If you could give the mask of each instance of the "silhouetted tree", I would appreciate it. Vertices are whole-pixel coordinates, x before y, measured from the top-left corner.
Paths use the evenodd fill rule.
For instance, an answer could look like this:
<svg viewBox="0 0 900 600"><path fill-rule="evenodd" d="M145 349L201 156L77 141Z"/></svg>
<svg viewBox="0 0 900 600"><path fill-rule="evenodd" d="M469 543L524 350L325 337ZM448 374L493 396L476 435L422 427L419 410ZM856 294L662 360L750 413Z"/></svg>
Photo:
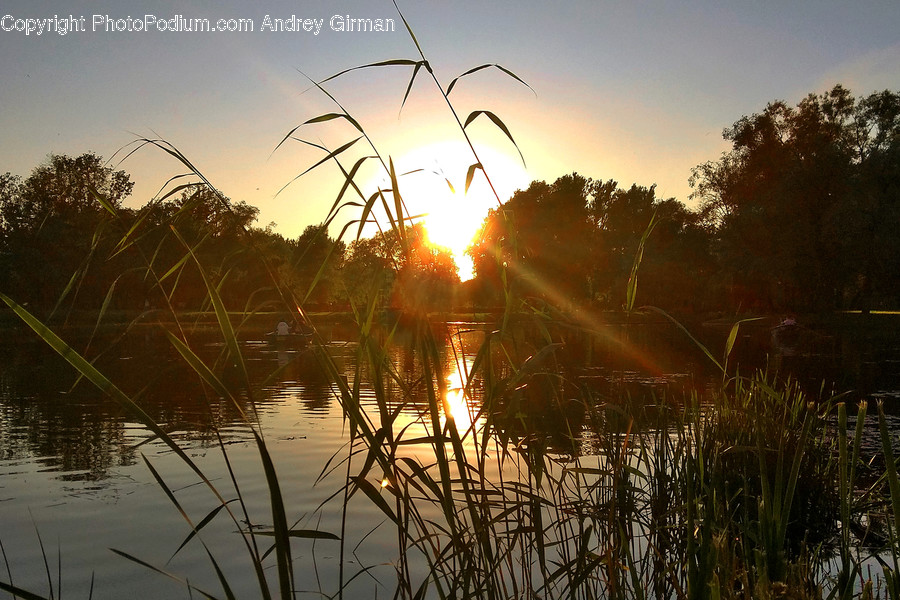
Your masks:
<svg viewBox="0 0 900 600"><path fill-rule="evenodd" d="M453 304L456 287L459 283L458 271L449 251L429 244L422 224L405 227L405 244L395 229L367 238L357 240L350 244L341 274L347 296L354 302L361 303L377 296L382 302L396 309L417 312L450 309Z"/></svg>
<svg viewBox="0 0 900 600"><path fill-rule="evenodd" d="M576 173L561 177L551 184L535 181L524 191L518 191L502 206L489 212L477 243L470 251L481 288L480 302L500 303L503 290L501 265L505 264L509 290L516 295L540 298L562 306L588 297L587 276L592 260L593 225L588 217L587 200L589 181Z"/></svg>
<svg viewBox="0 0 900 600"><path fill-rule="evenodd" d="M654 227L644 249L640 266L639 303L683 311L711 308L715 299L706 288L708 278L714 268L710 253L708 233L698 215L673 198L656 199L655 186L646 187L635 185L626 190L619 188L616 181L593 183L590 193L589 212L596 227L596 261L591 275L592 287L599 305L606 308L619 309L624 305L628 281L642 237L654 218Z"/></svg>
<svg viewBox="0 0 900 600"><path fill-rule="evenodd" d="M829 308L871 297L875 290L883 298L897 293L896 236L888 232L897 221L897 147L900 129L898 94L886 91L856 101L843 86L837 86L822 95L811 94L793 108L781 101L770 103L762 113L740 119L723 134L733 147L719 159L694 168L691 183L706 215L715 228L717 249L733 302L767 309L782 308L802 309Z"/></svg>
<svg viewBox="0 0 900 600"><path fill-rule="evenodd" d="M127 173L107 167L100 157L90 152L75 158L53 154L24 181L8 173L0 179L0 286L19 300L47 308L67 299L74 303L80 294L83 298L102 297L122 265L106 261L113 241L109 233L115 218L97 200L102 197L111 209L121 208L121 203L131 192L133 185Z"/></svg>
<svg viewBox="0 0 900 600"><path fill-rule="evenodd" d="M628 279L641 238L656 213L659 233L655 232L645 250L641 271L641 302L685 309L693 304L698 292L696 275L710 271L708 236L698 217L674 199L660 200L655 197L655 187L632 186L627 190L620 189L615 181L590 180L574 174L559 178L553 185L535 181L525 192L518 192L499 208L491 211L484 223L479 242L470 250L476 270L476 301L486 304L500 303L505 289L513 294L539 298L566 310L587 305L619 310L624 304Z"/></svg>
<svg viewBox="0 0 900 600"><path fill-rule="evenodd" d="M345 250L344 242L331 238L327 232L327 228L324 224L307 226L293 245L293 257L286 275L292 278L297 297L318 304L328 304L336 300L340 294L339 270L343 262Z"/></svg>
<svg viewBox="0 0 900 600"><path fill-rule="evenodd" d="M197 308L206 300L207 291L191 253L202 265L207 274L220 288L220 292L230 308L243 309L246 301L260 288L274 286L261 253L254 249L254 241L263 241L251 234L251 225L260 211L244 202L233 202L218 191L201 184L186 186L180 194L147 204L138 216L143 227L141 241L144 252L157 276L164 279L162 289L149 293L150 297L163 292L176 307ZM152 302L160 306L161 299Z"/></svg>

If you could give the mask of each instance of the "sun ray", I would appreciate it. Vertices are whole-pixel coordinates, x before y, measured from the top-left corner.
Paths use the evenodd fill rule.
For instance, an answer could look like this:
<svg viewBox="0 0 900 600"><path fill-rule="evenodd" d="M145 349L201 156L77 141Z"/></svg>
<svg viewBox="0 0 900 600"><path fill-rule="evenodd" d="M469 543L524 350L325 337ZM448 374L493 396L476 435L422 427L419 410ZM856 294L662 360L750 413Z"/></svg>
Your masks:
<svg viewBox="0 0 900 600"><path fill-rule="evenodd" d="M399 187L410 214L421 214L431 244L450 251L459 270L460 278L465 281L474 277L472 260L465 253L477 234L489 210L498 206L498 201L477 169L470 186L466 190L466 174L472 161L471 152L464 143L447 141L418 147L403 155L395 161L398 173L406 173L400 177ZM489 148L479 151L503 201L509 198L515 190L525 187L529 181L528 174L515 158Z"/></svg>

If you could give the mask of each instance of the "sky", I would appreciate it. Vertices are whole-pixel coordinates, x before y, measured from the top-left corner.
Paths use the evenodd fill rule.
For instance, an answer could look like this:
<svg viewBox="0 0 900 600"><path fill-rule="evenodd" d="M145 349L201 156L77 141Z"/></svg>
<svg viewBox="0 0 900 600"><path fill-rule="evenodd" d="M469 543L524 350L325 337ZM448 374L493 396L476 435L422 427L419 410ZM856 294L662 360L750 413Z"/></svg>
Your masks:
<svg viewBox="0 0 900 600"><path fill-rule="evenodd" d="M663 1L398 1L442 87L472 67L497 63L526 82L528 87L498 69L485 69L459 80L450 97L461 120L476 110L490 111L503 121L516 145L483 114L466 128L502 201L534 180L552 181L568 172L629 185L656 185L658 197L674 197L691 206L690 169L728 150L721 132L742 116L759 112L774 99L795 103L811 92L821 93L840 82L857 96L900 87L900 4L896 1ZM259 1L252 6L231 0L36 2L32 0L4 0L0 7L0 171L26 176L51 154L97 153L131 174L136 184L128 206L141 207L185 168L156 147L145 147L129 155L140 138L162 139L180 151L225 195L260 208L258 223L290 238L325 219L344 181L337 166L330 162L300 176L325 155L321 150L284 136L309 119L340 109L312 84L351 67L384 60L421 58L393 3L385 0ZM474 159L455 118L427 72L421 70L401 110L412 69L406 65L352 71L323 85L362 126L386 163L393 161L411 212L429 214L425 222L446 245L457 244L497 202L479 172L465 195L466 172ZM349 123L334 120L300 127L294 136L333 150L359 135ZM376 160L365 160L356 180L366 194L389 184ZM213 28L252 22L254 31L179 31L191 19L208 19ZM393 19L394 31L347 31L349 19ZM311 18L308 31L272 31L266 24ZM346 168L373 151L360 141L341 156ZM337 214L332 233L359 216L350 207Z"/></svg>

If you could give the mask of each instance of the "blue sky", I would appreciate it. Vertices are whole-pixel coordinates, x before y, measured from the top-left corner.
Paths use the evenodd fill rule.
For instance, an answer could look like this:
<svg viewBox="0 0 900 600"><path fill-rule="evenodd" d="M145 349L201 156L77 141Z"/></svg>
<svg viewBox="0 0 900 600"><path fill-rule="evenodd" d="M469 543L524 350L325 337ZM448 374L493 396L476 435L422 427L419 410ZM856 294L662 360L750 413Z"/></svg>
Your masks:
<svg viewBox="0 0 900 600"><path fill-rule="evenodd" d="M777 98L792 102L841 82L857 96L888 88L900 90L900 5L896 2L795 1L567 2L508 1L416 2L398 0L443 85L471 66L498 62L529 82L535 93L497 71L483 71L461 82L452 94L461 114L490 109L504 120L525 156L524 167L511 143L487 121L477 121L469 128L505 195L535 179L551 180L572 170L597 179L617 179L622 186L657 184L659 195L688 202L690 169L726 150L721 129ZM293 142L271 153L290 128L335 107L300 74L320 79L348 67L379 60L419 57L391 2L354 0L259 2L251 7L229 0L87 2L4 1L0 13L8 32L0 29L0 170L26 175L50 153L79 154L89 150L108 157L140 136L161 137L178 147L228 196L260 207L259 225L275 222L280 233L296 237L306 225L322 221L341 183L330 165L296 181L276 197L276 192L320 157L314 150ZM411 72L404 67L352 73L329 84L329 89L368 130L383 154L392 156L402 169L437 171L461 188L470 162L448 110L425 76L418 80L402 113L399 106ZM170 18L253 19L255 32L91 32L92 15ZM120 165L137 183L131 206L147 203L169 177L184 171L161 152L146 148ZM14 28L19 19L54 17L85 16L88 31L27 36ZM399 28L393 33L331 31L327 23L333 15L394 19ZM259 31L265 16L324 19L320 34ZM334 147L352 138L353 129L334 122L303 128L302 137ZM491 202L477 183L467 201L486 208ZM374 170L360 179L374 186L380 178Z"/></svg>

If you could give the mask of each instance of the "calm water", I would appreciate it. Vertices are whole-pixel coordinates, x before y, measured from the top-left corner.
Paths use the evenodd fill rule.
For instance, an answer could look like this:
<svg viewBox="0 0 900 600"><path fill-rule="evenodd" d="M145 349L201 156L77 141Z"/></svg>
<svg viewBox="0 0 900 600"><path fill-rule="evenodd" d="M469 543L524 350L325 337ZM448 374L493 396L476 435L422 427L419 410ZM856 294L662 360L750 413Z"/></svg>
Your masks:
<svg viewBox="0 0 900 600"><path fill-rule="evenodd" d="M189 529L151 474L145 460L156 468L196 523L217 503L208 491L172 452L86 383L76 381L71 369L42 345L23 333L0 341L0 536L15 584L49 596L51 582L56 596L86 598L93 581L94 598L156 598L189 597L184 587L112 553L111 547L134 555L216 594L220 590L203 549L194 541L172 558ZM258 384L280 367L278 380L263 386L257 400L258 415L281 482L291 525L340 533L339 500L316 510L343 483L344 467L320 479L325 464L338 465L347 455L347 434L335 392L310 352L275 348L261 341L247 340L242 345L252 377ZM100 366L162 424L222 490L232 490L216 431L221 438L257 526L269 525L268 498L256 448L236 409L210 394L180 362L162 336L147 332L130 335L99 360ZM701 354L673 328L609 326L607 333L589 343L571 334L563 351L578 367L578 377L599 394L679 393L708 386L716 377ZM840 388L856 387L858 397L898 399L897 344L856 340L815 331L800 349L773 354L767 359L812 381L827 378ZM368 597L391 595L394 534L371 502L354 501L345 539L351 549L366 539L350 556L349 572L373 567L355 582L357 594ZM339 556L337 541L297 542L298 587L313 595L335 592ZM255 580L233 524L220 517L202 535L240 596L252 595ZM459 399L459 359L473 354L485 334L458 325L445 351L450 404ZM766 361L768 330L759 326L740 338L735 359L755 366ZM353 378L355 346L351 333L326 327L329 349L349 378ZM400 378L411 385L420 377L418 361L412 352L399 351L393 356ZM194 348L211 361L221 349L212 335L195 339ZM414 401L402 414L414 432L422 410ZM711 341L723 337L714 328L706 333ZM580 451L590 453L590 441L585 439ZM40 546L49 561L49 578Z"/></svg>

